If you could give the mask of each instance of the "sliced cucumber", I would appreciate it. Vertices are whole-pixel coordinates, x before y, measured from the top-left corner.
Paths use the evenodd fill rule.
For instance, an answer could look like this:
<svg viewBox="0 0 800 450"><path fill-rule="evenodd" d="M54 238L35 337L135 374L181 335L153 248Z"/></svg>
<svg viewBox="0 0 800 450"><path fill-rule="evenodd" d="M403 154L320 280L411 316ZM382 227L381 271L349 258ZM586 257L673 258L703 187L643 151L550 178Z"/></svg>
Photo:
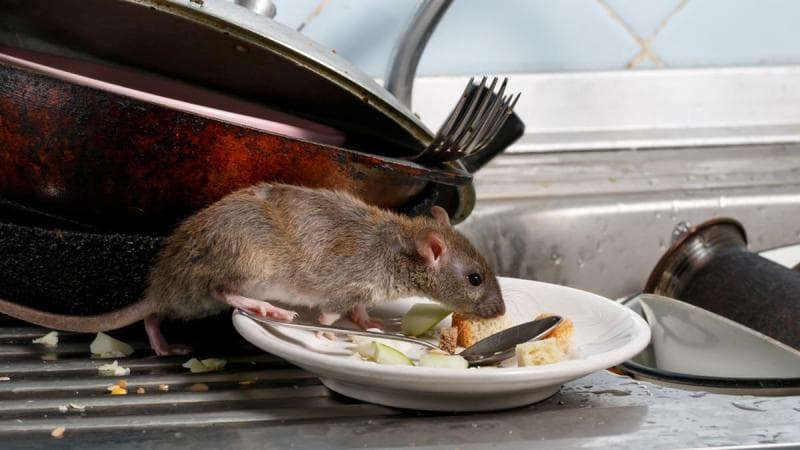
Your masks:
<svg viewBox="0 0 800 450"><path fill-rule="evenodd" d="M419 360L419 366L423 367L444 368L449 368L464 369L468 368L468 363L466 359L458 355L450 355L431 353L429 353L422 356Z"/></svg>
<svg viewBox="0 0 800 450"><path fill-rule="evenodd" d="M380 364L395 365L413 365L413 363L406 355L394 348L378 342L373 342L375 350L375 361Z"/></svg>
<svg viewBox="0 0 800 450"><path fill-rule="evenodd" d="M429 303L420 303L415 305L402 317L402 326L401 330L403 334L410 336L418 336L430 330L451 313L451 311L437 304Z"/></svg>

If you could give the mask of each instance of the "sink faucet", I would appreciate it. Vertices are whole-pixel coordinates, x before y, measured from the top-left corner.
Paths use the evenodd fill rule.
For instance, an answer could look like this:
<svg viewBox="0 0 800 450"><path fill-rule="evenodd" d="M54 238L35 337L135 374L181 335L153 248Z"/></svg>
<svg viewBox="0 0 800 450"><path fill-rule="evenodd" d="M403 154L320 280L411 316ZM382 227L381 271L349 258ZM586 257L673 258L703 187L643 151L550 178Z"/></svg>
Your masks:
<svg viewBox="0 0 800 450"><path fill-rule="evenodd" d="M413 83L418 63L429 38L440 20L452 2L452 0L423 0L405 31L401 36L393 50L390 65L387 70L384 85L386 89L407 106L411 109L411 98Z"/></svg>

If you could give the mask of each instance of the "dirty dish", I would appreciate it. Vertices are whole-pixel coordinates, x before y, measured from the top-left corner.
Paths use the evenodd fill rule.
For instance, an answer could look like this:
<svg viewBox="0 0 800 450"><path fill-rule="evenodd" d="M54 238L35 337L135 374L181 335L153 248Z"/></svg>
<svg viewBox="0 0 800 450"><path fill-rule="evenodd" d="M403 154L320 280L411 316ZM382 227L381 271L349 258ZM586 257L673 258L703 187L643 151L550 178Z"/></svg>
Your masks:
<svg viewBox="0 0 800 450"><path fill-rule="evenodd" d="M506 302L507 312L515 323L527 322L543 312L555 313L573 321L575 329L573 336L573 353L569 359L554 364L531 367L518 367L512 362L499 367L448 369L411 366L386 366L363 360L345 349L349 345L343 340L329 342L315 338L314 333L278 325L263 325L240 314L233 314L233 325L245 339L257 346L319 376L323 384L340 394L368 402L403 408L442 411L485 411L511 408L538 402L555 394L563 383L618 364L640 352L650 340L649 328L643 319L628 308L595 294L558 285L511 278L498 278ZM370 312L372 316L385 320L400 317L415 303L427 301L421 298L407 298L377 307ZM446 318L440 326L448 326Z"/></svg>

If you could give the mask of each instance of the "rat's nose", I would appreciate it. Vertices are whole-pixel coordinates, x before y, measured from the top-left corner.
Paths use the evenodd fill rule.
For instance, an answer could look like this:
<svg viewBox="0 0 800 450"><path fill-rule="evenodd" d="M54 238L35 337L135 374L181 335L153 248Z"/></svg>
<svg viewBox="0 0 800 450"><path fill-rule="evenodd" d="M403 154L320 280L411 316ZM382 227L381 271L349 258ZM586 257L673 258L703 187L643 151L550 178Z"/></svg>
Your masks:
<svg viewBox="0 0 800 450"><path fill-rule="evenodd" d="M494 297L488 299L477 306L475 313L480 317L485 318L491 318L503 315L507 311L503 299L500 297Z"/></svg>

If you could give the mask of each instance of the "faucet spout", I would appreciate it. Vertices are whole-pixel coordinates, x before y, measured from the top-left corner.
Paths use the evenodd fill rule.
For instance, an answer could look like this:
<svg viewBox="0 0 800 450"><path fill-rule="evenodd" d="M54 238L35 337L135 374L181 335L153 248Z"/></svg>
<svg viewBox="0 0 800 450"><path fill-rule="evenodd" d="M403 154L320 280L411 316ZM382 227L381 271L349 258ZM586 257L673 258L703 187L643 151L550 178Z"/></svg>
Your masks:
<svg viewBox="0 0 800 450"><path fill-rule="evenodd" d="M404 104L410 108L413 83L418 63L429 39L441 18L451 4L453 0L424 0L420 5L405 31L401 36L394 48L392 54L385 78L384 87Z"/></svg>

